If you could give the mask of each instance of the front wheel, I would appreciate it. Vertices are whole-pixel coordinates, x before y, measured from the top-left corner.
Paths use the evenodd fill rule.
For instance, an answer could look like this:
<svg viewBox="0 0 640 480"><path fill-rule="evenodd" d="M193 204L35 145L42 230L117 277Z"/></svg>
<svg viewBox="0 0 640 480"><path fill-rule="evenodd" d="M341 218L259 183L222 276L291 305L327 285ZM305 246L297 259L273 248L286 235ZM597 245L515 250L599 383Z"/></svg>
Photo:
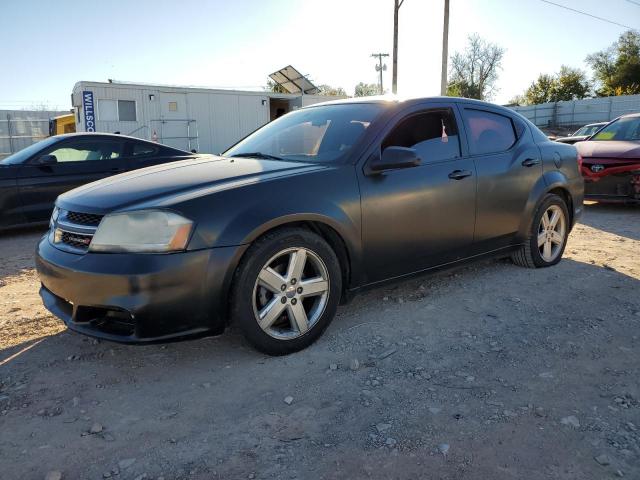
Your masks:
<svg viewBox="0 0 640 480"><path fill-rule="evenodd" d="M259 350L270 355L282 355L301 350L315 341L329 324L335 315L342 287L342 277L339 262L331 247L318 235L303 229L284 229L265 235L249 248L235 275L231 304L232 321L236 321L248 341Z"/></svg>
<svg viewBox="0 0 640 480"><path fill-rule="evenodd" d="M541 203L535 213L528 238L525 243L512 257L514 263L523 267L534 268L545 267L555 265L561 260L566 244L569 232L569 217L566 203L560 196L553 194L547 194Z"/></svg>

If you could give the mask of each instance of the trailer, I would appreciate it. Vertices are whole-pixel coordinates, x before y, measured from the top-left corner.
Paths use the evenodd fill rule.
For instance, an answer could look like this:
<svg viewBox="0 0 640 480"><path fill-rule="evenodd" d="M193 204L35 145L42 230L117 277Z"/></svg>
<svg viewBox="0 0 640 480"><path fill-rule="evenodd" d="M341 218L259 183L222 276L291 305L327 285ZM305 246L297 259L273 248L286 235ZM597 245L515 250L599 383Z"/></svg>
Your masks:
<svg viewBox="0 0 640 480"><path fill-rule="evenodd" d="M291 94L262 91L247 91L139 84L110 81L106 82L79 81L73 88L72 102L76 115L76 132L96 132L119 133L162 143L173 147L205 153L220 153L253 131L281 115L298 108L337 98L318 95Z"/></svg>

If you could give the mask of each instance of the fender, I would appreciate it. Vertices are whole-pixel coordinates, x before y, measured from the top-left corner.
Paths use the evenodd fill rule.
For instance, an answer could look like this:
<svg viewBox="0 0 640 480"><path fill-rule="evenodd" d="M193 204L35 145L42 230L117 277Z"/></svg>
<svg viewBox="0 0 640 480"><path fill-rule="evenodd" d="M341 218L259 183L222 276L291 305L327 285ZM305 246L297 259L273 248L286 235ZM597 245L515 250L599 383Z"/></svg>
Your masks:
<svg viewBox="0 0 640 480"><path fill-rule="evenodd" d="M359 226L355 225L351 218L348 217L345 212L339 209L334 205L333 211L331 216L322 213L312 212L290 214L286 214L257 223L253 229L244 236L242 245L248 245L267 232L276 228L298 223L311 222L324 225L334 230L344 243L349 260L349 266L352 276L358 276L362 259L362 252ZM234 225L229 225L230 230L237 227Z"/></svg>
<svg viewBox="0 0 640 480"><path fill-rule="evenodd" d="M344 287L349 287L354 284L359 285L363 280L363 271L362 266L363 252L359 225L355 225L352 220L340 209L334 207L334 215L330 216L325 214L310 212L283 215L266 221L255 228L244 238L243 244L248 246L261 236L271 230L293 224L308 223L318 224L332 229L342 242L346 250L346 254L350 275L350 284Z"/></svg>
<svg viewBox="0 0 640 480"><path fill-rule="evenodd" d="M532 189L528 198L520 227L518 231L517 242L524 242L528 235L533 216L538 205L547 193L555 189L563 189L572 203L573 199L571 192L571 182L561 170L551 170L543 173ZM573 218L573 205L567 205L570 214Z"/></svg>
<svg viewBox="0 0 640 480"><path fill-rule="evenodd" d="M258 182L219 192L209 197L193 199L175 207L189 217L189 210L209 212L205 218L199 222L189 245L189 249L241 246L247 246L268 231L289 224L305 222L315 222L330 228L341 238L347 250L352 280L357 280L362 262L360 196L354 166L346 165L338 167L321 169L297 175L297 181L293 182L285 177L273 179L267 182ZM194 218L203 218L194 214Z"/></svg>

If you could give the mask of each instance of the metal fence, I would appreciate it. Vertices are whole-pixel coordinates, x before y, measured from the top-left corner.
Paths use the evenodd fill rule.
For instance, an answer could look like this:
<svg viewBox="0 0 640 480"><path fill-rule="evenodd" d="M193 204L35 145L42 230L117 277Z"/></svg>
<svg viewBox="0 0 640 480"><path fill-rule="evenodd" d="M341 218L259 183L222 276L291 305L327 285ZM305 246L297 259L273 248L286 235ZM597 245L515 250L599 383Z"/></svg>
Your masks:
<svg viewBox="0 0 640 480"><path fill-rule="evenodd" d="M640 112L640 95L620 96L547 103L529 106L517 106L511 108L523 115L539 127L578 127L590 123L610 121L623 114Z"/></svg>
<svg viewBox="0 0 640 480"><path fill-rule="evenodd" d="M48 136L49 134L49 119L67 113L63 111L35 111L17 110L13 111L0 110L0 159L10 155Z"/></svg>

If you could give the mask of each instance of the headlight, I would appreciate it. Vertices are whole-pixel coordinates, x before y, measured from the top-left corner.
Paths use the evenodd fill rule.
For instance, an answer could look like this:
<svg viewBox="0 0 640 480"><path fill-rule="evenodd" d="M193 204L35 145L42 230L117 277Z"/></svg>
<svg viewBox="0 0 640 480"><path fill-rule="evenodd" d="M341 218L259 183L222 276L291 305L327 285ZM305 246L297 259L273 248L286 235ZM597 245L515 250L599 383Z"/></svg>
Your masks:
<svg viewBox="0 0 640 480"><path fill-rule="evenodd" d="M119 213L106 215L102 220L89 246L89 251L100 252L169 252L182 250L186 248L193 226L193 222L173 212L156 210Z"/></svg>
<svg viewBox="0 0 640 480"><path fill-rule="evenodd" d="M59 208L56 206L55 206L52 213L49 224L49 228L52 229L53 229L58 218L59 214Z"/></svg>

